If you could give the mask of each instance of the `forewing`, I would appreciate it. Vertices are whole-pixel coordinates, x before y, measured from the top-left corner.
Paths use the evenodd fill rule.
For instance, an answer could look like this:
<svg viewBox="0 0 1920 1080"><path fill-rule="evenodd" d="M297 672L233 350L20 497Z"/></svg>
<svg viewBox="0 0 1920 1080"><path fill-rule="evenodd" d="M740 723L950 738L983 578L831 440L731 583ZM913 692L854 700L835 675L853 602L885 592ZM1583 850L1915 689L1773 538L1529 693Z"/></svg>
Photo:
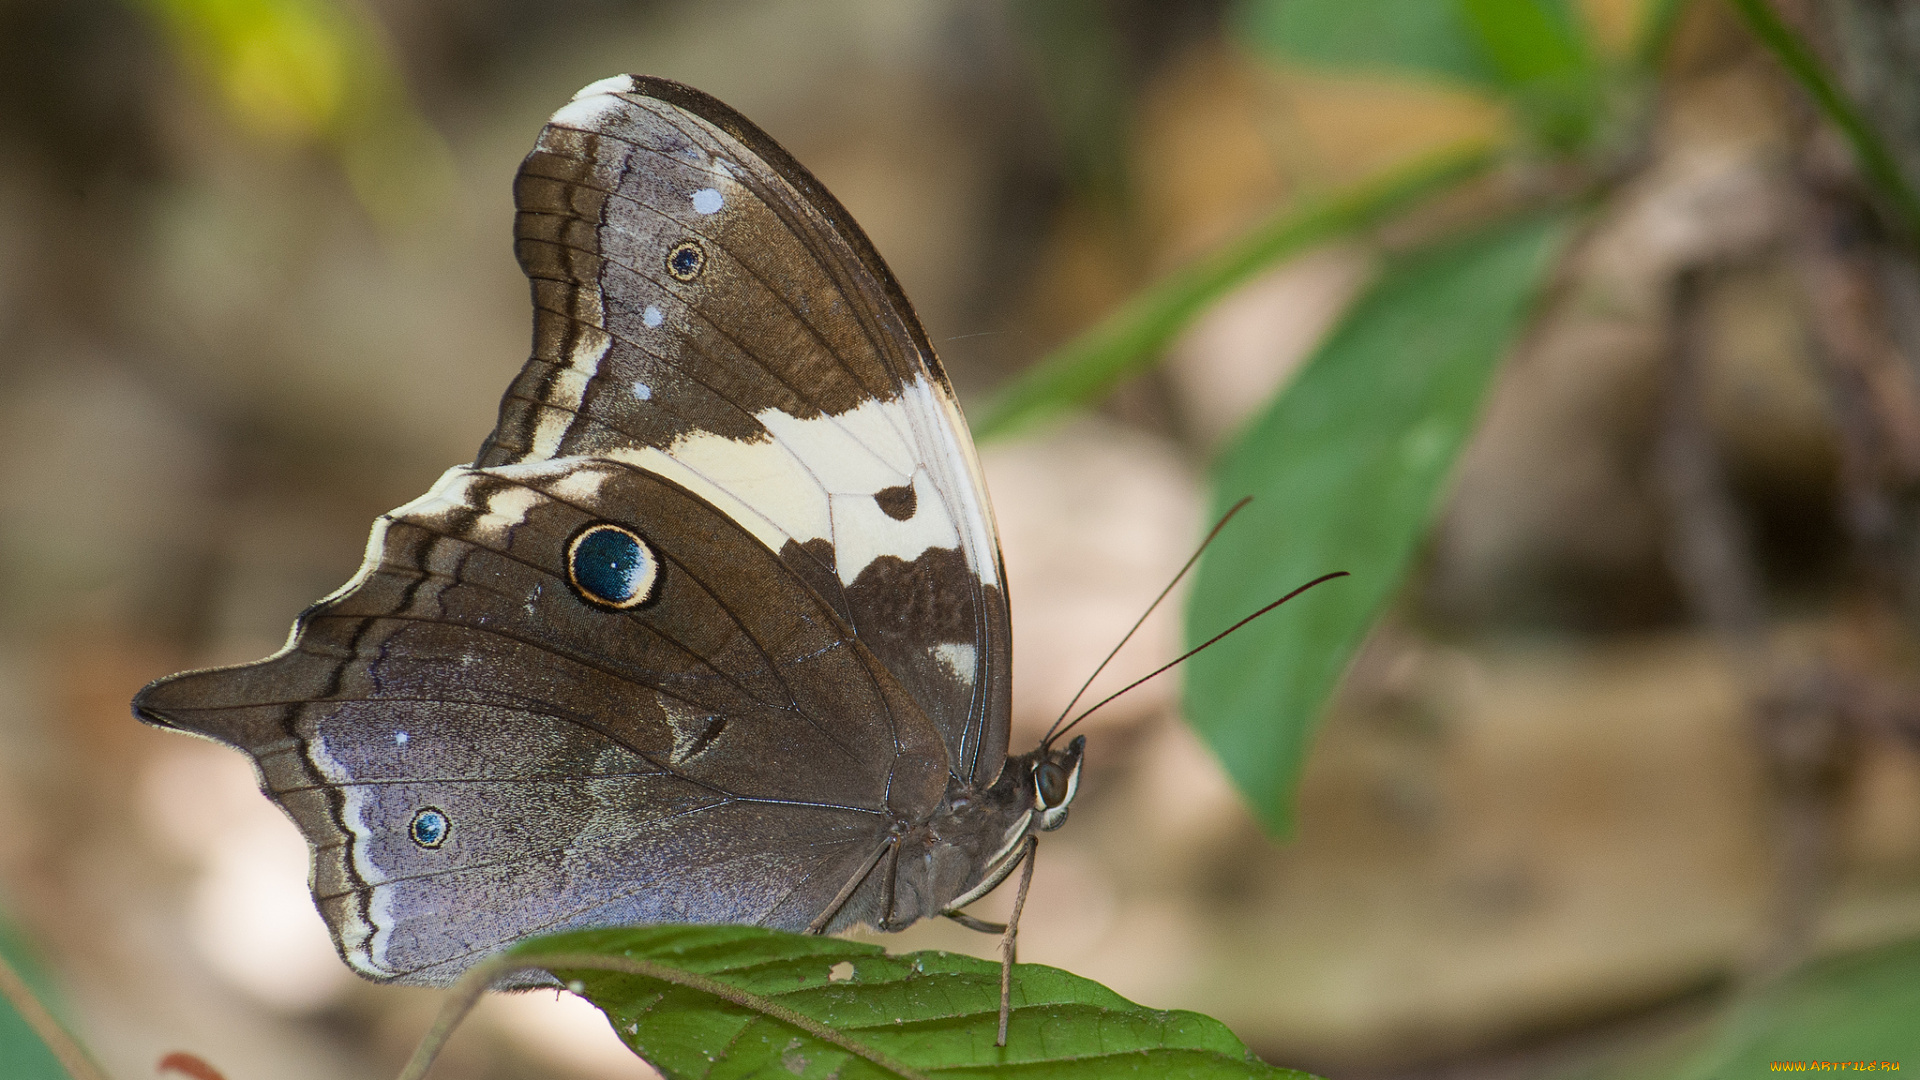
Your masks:
<svg viewBox="0 0 1920 1080"><path fill-rule="evenodd" d="M376 522L363 570L337 594L304 613L286 650L257 664L180 675L148 686L134 702L143 719L217 738L254 756L266 791L287 810L314 847L313 893L348 963L371 978L443 983L487 953L529 934L566 927L648 921L741 922L803 930L877 850L893 820L922 818L939 800L948 775L941 735L834 611L749 531L676 482L622 462L574 462L450 470L429 494ZM589 601L567 576L568 542L596 522L614 522L643 539L659 568L648 602L622 611ZM422 831L415 823L431 812L444 827Z"/></svg>
<svg viewBox="0 0 1920 1080"><path fill-rule="evenodd" d="M635 463L679 483L739 522L811 585L901 681L942 731L952 769L965 780L991 781L1004 762L1009 708L1009 636L1003 574L989 505L967 429L923 330L883 262L843 207L770 138L718 101L673 82L624 76L590 86L553 117L516 179L517 253L534 286L534 353L503 402L499 424L475 464L486 467L597 457Z"/></svg>

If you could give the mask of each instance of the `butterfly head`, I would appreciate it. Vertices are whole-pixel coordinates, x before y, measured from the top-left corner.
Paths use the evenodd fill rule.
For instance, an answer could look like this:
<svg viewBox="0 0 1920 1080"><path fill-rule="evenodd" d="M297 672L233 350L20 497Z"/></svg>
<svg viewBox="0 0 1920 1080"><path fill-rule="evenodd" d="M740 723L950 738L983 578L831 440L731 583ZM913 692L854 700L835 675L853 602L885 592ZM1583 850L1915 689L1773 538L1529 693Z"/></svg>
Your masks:
<svg viewBox="0 0 1920 1080"><path fill-rule="evenodd" d="M1037 830L1052 831L1065 822L1070 804L1077 792L1085 743L1085 736L1077 736L1062 751L1044 747L1031 765Z"/></svg>

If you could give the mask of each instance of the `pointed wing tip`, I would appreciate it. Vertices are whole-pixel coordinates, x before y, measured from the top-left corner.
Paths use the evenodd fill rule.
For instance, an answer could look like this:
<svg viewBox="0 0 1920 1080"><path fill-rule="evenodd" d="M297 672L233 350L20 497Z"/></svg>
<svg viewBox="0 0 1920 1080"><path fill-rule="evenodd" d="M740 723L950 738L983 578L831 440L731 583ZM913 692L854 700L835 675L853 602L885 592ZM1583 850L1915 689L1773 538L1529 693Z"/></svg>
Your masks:
<svg viewBox="0 0 1920 1080"><path fill-rule="evenodd" d="M181 729L191 726L181 722L181 714L207 706L209 695L204 677L222 669L203 669L177 673L154 680L137 692L131 700L131 707L134 717L146 723L169 729Z"/></svg>
<svg viewBox="0 0 1920 1080"><path fill-rule="evenodd" d="M162 728L206 735L232 743L235 734L226 730L238 717L226 717L229 710L263 704L257 689L246 675L275 658L245 664L189 670L154 680L135 694L130 703L133 716L140 721Z"/></svg>
<svg viewBox="0 0 1920 1080"><path fill-rule="evenodd" d="M151 681L135 694L131 701L132 715L140 721L157 726L170 728L176 726L167 716L170 685L180 678L178 674Z"/></svg>

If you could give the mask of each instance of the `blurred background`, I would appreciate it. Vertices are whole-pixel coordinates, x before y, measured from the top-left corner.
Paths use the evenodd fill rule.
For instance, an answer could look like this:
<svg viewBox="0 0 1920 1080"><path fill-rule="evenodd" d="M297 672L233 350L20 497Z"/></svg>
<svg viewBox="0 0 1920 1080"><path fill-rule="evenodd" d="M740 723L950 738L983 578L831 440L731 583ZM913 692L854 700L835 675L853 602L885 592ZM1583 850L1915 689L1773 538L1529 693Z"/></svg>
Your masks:
<svg viewBox="0 0 1920 1080"><path fill-rule="evenodd" d="M546 117L583 84L623 71L672 76L716 95L764 126L841 197L903 281L969 407L1144 287L1277 212L1461 140L1504 138L1521 119L1471 86L1291 62L1261 47L1249 7L1216 0L0 0L0 648L0 910L64 1014L115 1077L149 1077L164 1052L190 1049L236 1079L353 1080L393 1075L431 1019L438 995L360 983L337 961L305 892L305 849L235 752L138 725L126 701L146 681L185 667L250 660L277 649L294 614L353 573L370 522L473 454L528 346L528 289L512 257L510 179ZM1021 934L1022 959L1068 967L1144 1004L1216 1015L1267 1060L1336 1077L1540 1077L1620 1071L1698 1033L1733 987L1790 959L1905 949L1920 935L1920 736L1911 501L1920 473L1910 258L1879 241L1845 149L1726 3L1686 5L1618 143L1592 153L1612 179L1501 374L1410 580L1351 667L1309 756L1293 839L1269 841L1180 715L1172 678L1135 692L1089 721L1088 771L1070 825L1044 844ZM1263 272L1207 311L1151 369L1084 414L983 448L1005 549L1016 630L1015 746L1029 745L1199 540L1213 456L1316 345L1395 242L1390 233L1324 245ZM435 1075L482 1078L648 1076L582 1002L529 993L489 1001ZM1897 131L1918 131L1916 4L1778 5ZM1690 431L1722 466L1709 510L1737 515L1749 593L1704 587L1664 371L1677 342L1688 348L1702 406ZM1585 0L1568 6L1601 52L1620 58L1673 3ZM1114 685L1175 655L1182 631L1169 609L1116 662ZM1890 336L1852 398L1834 388L1832 355L1881 325ZM942 923L888 941L991 955L996 941ZM1863 457L1858 408L1885 419ZM1911 995L1920 962L1891 976Z"/></svg>

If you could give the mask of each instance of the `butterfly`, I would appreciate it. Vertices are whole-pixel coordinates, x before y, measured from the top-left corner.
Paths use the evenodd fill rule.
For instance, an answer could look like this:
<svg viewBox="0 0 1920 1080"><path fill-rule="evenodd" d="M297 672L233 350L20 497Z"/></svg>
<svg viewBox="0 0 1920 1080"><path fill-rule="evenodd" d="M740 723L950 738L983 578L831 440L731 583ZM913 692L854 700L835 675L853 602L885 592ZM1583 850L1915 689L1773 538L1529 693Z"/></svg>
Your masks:
<svg viewBox="0 0 1920 1080"><path fill-rule="evenodd" d="M312 895L346 964L372 980L439 986L519 939L562 929L653 922L740 923L825 934L862 924L889 931L960 908L996 886L1030 854L1034 833L1059 827L1078 788L1084 740L1009 757L1010 635L1004 571L983 475L951 387L905 295L859 226L819 182L758 127L710 96L665 79L621 76L590 84L550 119L514 181L516 254L533 287L534 345L477 457L374 524L361 568L344 586L300 615L283 650L253 664L181 673L146 686L132 702L140 720L216 739L252 756L264 791L295 821L312 848Z"/></svg>

